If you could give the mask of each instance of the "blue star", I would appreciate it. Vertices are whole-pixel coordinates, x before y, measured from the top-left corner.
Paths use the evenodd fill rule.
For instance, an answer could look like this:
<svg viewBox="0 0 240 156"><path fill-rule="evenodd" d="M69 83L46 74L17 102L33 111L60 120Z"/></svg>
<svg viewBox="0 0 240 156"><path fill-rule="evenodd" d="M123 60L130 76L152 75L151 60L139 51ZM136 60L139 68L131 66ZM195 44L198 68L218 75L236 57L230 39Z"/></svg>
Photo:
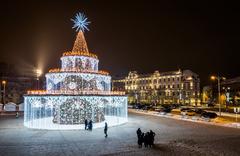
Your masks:
<svg viewBox="0 0 240 156"><path fill-rule="evenodd" d="M70 20L74 22L74 24L72 28L76 28L76 30L77 32L81 30L82 31L84 32L85 29L89 31L88 27L86 26L90 25L88 24L92 22L86 20L89 19L82 13L77 13L74 19L72 19Z"/></svg>

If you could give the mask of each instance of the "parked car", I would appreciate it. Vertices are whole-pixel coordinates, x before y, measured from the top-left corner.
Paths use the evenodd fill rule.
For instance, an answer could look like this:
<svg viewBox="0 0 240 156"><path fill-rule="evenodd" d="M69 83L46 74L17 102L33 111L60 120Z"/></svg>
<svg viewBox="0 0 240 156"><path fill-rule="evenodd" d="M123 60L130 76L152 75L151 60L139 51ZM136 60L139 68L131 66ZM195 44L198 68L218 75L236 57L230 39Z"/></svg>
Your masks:
<svg viewBox="0 0 240 156"><path fill-rule="evenodd" d="M195 111L189 108L182 108L181 111L181 115L184 115L193 116L197 113L193 112Z"/></svg>
<svg viewBox="0 0 240 156"><path fill-rule="evenodd" d="M178 104L171 104L171 108L174 109L176 109L180 107L182 105Z"/></svg>
<svg viewBox="0 0 240 156"><path fill-rule="evenodd" d="M202 109L196 109L194 110L196 114L203 114L201 113L206 112Z"/></svg>
<svg viewBox="0 0 240 156"><path fill-rule="evenodd" d="M140 105L136 103L137 104L132 104L133 109L139 109Z"/></svg>
<svg viewBox="0 0 240 156"><path fill-rule="evenodd" d="M180 111L185 111L190 110L190 108L181 108Z"/></svg>
<svg viewBox="0 0 240 156"><path fill-rule="evenodd" d="M188 111L187 109L186 115L191 116L192 116L196 115L195 111L191 109L189 109Z"/></svg>
<svg viewBox="0 0 240 156"><path fill-rule="evenodd" d="M216 118L217 116L217 114L213 112L204 112L200 115L203 117L208 118Z"/></svg>
<svg viewBox="0 0 240 156"><path fill-rule="evenodd" d="M148 110L152 109L152 106L150 105L144 105L142 109L144 110Z"/></svg>
<svg viewBox="0 0 240 156"><path fill-rule="evenodd" d="M160 112L170 113L172 109L170 108L172 107L167 107L159 106L155 108L155 111Z"/></svg>
<svg viewBox="0 0 240 156"><path fill-rule="evenodd" d="M164 109L163 108L162 106L156 106L158 107L154 107L154 111L160 112Z"/></svg>

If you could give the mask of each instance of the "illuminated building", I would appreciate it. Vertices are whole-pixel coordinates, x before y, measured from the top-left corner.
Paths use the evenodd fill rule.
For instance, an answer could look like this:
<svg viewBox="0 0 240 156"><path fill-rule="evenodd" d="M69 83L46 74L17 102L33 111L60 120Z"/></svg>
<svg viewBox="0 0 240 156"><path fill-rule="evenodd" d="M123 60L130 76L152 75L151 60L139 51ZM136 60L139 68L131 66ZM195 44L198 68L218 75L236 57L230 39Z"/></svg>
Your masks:
<svg viewBox="0 0 240 156"><path fill-rule="evenodd" d="M236 78L231 78L222 80L220 84L220 91L221 95L220 102L222 106L222 107L231 106L239 106L240 104L240 77L234 77ZM213 105L219 102L217 101L218 93L218 87L216 83L216 82L211 85L212 86L207 86L203 87L203 95L206 95L205 98L203 96L203 101L207 98L208 100L205 101L206 104L210 104ZM208 88L209 92L208 95L205 88Z"/></svg>
<svg viewBox="0 0 240 156"><path fill-rule="evenodd" d="M73 51L65 52L61 58L61 69L50 69L46 75L46 90L42 90L28 91L28 94L24 96L24 114L24 125L29 128L50 129L80 129L85 127L83 126L85 119L92 120L94 124L93 127L95 128L104 126L104 122L107 122L109 126L118 125L127 122L127 98L124 92L111 91L111 78L106 71L98 71L98 64L99 61L96 55L89 52L84 36L83 32L89 22L87 22L87 18L82 14L78 13L74 20L74 28L77 28L78 33L72 50Z"/></svg>
<svg viewBox="0 0 240 156"><path fill-rule="evenodd" d="M163 72L156 71L152 74L139 74L135 71L129 72L128 76L122 79L117 79L113 80L113 90L121 90L125 91L128 95L128 100L130 103L134 103L138 102L143 103L166 104L179 104L192 105L196 105L200 104L200 80L198 75L189 70L177 70L179 71Z"/></svg>

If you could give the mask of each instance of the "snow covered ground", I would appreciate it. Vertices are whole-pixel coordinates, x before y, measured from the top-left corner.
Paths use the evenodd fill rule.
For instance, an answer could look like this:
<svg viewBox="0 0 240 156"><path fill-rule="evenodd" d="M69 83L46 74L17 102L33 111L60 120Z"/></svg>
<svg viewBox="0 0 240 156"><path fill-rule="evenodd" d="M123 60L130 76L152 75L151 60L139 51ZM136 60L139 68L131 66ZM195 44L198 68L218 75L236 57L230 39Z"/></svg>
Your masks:
<svg viewBox="0 0 240 156"><path fill-rule="evenodd" d="M14 155L25 156L31 155L36 156L57 156L94 155L147 155L167 155L185 156L192 155L209 155L224 156L234 155L238 156L240 152L240 131L239 129L203 124L192 122L172 119L149 115L133 113L129 113L129 119L128 123L112 127L109 128L109 138L104 138L103 128L94 129L92 132L83 130L71 130L67 131L51 130L40 130L28 129L23 126L23 118L14 119L14 116L6 117L8 116L0 117L0 156L16 156ZM145 148L139 149L137 143L136 130L140 127L145 132L151 129L156 133L155 144L155 148Z"/></svg>
<svg viewBox="0 0 240 156"><path fill-rule="evenodd" d="M30 128L37 129L54 130L76 130L85 129L85 125L83 124L67 125L61 124L57 124L52 122L53 118L51 117L47 117L49 118L34 119L36 120L29 121L24 123L25 126ZM100 128L104 127L105 126L105 122L107 122L109 127L120 125L125 123L128 121L127 118L118 117L114 116L105 116L105 121L98 123L93 123L93 129Z"/></svg>

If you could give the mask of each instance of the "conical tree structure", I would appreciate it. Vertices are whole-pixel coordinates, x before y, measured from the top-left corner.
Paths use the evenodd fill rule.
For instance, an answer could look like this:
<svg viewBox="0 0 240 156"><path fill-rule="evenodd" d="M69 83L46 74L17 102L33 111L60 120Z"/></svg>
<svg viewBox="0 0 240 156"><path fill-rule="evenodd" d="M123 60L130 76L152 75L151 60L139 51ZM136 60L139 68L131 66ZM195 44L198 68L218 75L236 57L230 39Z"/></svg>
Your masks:
<svg viewBox="0 0 240 156"><path fill-rule="evenodd" d="M74 44L72 51L75 52L80 52L89 53L86 41L84 35L84 34L81 29L78 33L75 41Z"/></svg>

